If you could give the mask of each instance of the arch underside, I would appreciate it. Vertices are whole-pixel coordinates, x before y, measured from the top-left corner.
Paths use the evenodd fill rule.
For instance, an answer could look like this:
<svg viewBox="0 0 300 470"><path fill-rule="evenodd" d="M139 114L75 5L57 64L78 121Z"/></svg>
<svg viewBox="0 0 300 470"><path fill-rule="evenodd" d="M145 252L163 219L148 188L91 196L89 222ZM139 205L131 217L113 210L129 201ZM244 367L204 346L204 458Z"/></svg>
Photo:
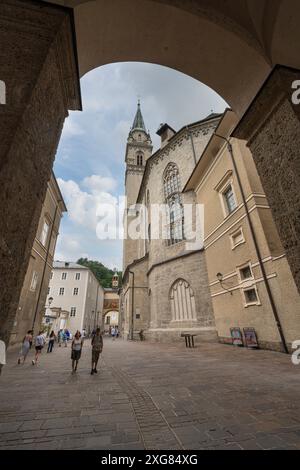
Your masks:
<svg viewBox="0 0 300 470"><path fill-rule="evenodd" d="M80 76L99 66L115 62L136 61L160 64L180 71L204 83L213 89L240 115L244 112L272 68L277 63L300 68L300 58L296 47L289 47L300 43L300 2L295 0L123 0L52 0L53 3L74 7Z"/></svg>

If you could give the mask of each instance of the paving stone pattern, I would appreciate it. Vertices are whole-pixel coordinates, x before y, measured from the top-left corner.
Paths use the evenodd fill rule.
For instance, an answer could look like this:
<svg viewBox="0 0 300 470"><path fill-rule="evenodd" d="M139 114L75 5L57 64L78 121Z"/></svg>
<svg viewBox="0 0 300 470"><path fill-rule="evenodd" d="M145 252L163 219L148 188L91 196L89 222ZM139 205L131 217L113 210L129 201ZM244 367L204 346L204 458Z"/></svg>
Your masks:
<svg viewBox="0 0 300 470"><path fill-rule="evenodd" d="M280 353L265 351L251 351L218 344L204 344L194 350L186 350L183 345L154 344L106 339L98 375L90 376L90 363L91 353L89 341L86 342L77 374L71 375L70 348L55 348L52 354L43 353L38 366L31 366L32 352L24 365L17 365L17 351L8 353L8 363L0 378L0 449L101 449L106 450L145 449L300 449L300 366L292 365L290 357Z"/></svg>

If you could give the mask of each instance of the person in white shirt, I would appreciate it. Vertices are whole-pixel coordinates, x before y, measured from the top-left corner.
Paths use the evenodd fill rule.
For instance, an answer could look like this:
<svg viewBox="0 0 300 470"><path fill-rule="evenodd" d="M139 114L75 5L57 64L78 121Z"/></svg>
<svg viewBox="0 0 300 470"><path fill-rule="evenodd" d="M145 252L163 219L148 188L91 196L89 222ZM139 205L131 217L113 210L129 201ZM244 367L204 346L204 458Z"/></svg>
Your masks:
<svg viewBox="0 0 300 470"><path fill-rule="evenodd" d="M113 341L115 340L116 332L116 328L113 326L111 330L111 334Z"/></svg>
<svg viewBox="0 0 300 470"><path fill-rule="evenodd" d="M32 360L32 365L33 365L37 364L38 360L38 356L40 355L43 348L45 344L45 338L42 331L41 330L37 336L36 335L35 342L35 360Z"/></svg>

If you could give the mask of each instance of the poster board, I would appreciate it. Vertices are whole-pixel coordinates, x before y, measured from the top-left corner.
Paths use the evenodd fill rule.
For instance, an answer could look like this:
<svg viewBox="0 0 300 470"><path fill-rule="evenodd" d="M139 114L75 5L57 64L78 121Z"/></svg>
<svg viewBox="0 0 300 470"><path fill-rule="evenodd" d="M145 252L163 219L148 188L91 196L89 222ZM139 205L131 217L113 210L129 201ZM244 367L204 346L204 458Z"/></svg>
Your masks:
<svg viewBox="0 0 300 470"><path fill-rule="evenodd" d="M230 328L231 336L232 340L232 344L235 346L243 347L244 345L242 332L240 328L234 327L236 328Z"/></svg>
<svg viewBox="0 0 300 470"><path fill-rule="evenodd" d="M254 349L259 349L259 346L256 332L254 328L244 328L243 331L244 331L245 343L247 348Z"/></svg>

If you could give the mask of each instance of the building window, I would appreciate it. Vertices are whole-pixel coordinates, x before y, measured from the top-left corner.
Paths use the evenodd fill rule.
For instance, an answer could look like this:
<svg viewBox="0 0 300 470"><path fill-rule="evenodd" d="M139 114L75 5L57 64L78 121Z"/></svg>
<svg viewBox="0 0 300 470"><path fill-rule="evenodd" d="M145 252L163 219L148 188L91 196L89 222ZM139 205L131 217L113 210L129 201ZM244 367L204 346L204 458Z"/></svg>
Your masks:
<svg viewBox="0 0 300 470"><path fill-rule="evenodd" d="M64 290L65 290L62 286L59 290L59 295L64 295Z"/></svg>
<svg viewBox="0 0 300 470"><path fill-rule="evenodd" d="M80 273L76 273L75 276L75 280L80 280Z"/></svg>
<svg viewBox="0 0 300 470"><path fill-rule="evenodd" d="M228 215L232 213L236 208L237 206L233 189L231 184L222 192L225 203L226 210Z"/></svg>
<svg viewBox="0 0 300 470"><path fill-rule="evenodd" d="M137 154L137 166L143 166L143 154Z"/></svg>
<svg viewBox="0 0 300 470"><path fill-rule="evenodd" d="M141 316L138 312L136 315L136 319L140 319Z"/></svg>
<svg viewBox="0 0 300 470"><path fill-rule="evenodd" d="M164 174L164 188L165 200L169 210L168 241L169 245L172 245L184 240L184 218L183 207L181 197L180 182L179 171L177 165L171 162L167 167Z"/></svg>
<svg viewBox="0 0 300 470"><path fill-rule="evenodd" d="M170 293L170 297L172 317L172 321L196 321L197 319L195 303L195 299L193 290L190 285L185 279L180 279L175 282L171 288Z"/></svg>
<svg viewBox="0 0 300 470"><path fill-rule="evenodd" d="M76 286L76 288L74 288L73 293L73 295L78 295L79 290Z"/></svg>
<svg viewBox="0 0 300 470"><path fill-rule="evenodd" d="M242 228L240 228L232 234L230 236L231 243L232 247L232 249L234 249L241 244L245 243L245 240Z"/></svg>
<svg viewBox="0 0 300 470"><path fill-rule="evenodd" d="M71 317L75 317L76 315L76 307L71 307L70 314Z"/></svg>
<svg viewBox="0 0 300 470"><path fill-rule="evenodd" d="M31 283L30 290L34 292L35 291L36 291L37 284L38 280L38 273L34 271L33 274Z"/></svg>
<svg viewBox="0 0 300 470"><path fill-rule="evenodd" d="M48 296L50 293L50 287L48 287L47 294Z"/></svg>
<svg viewBox="0 0 300 470"><path fill-rule="evenodd" d="M49 225L47 221L45 220L43 226L42 232L41 234L40 241L44 247L45 245L46 247L47 238L49 230Z"/></svg>
<svg viewBox="0 0 300 470"><path fill-rule="evenodd" d="M67 278L67 273L65 272L63 272L61 278L63 279L61 280L66 280Z"/></svg>
<svg viewBox="0 0 300 470"><path fill-rule="evenodd" d="M248 263L248 265L244 267L239 269L239 273L241 281L252 279L254 278L251 267Z"/></svg>
<svg viewBox="0 0 300 470"><path fill-rule="evenodd" d="M258 292L256 286L245 289L243 289L243 293L245 302L245 307L251 306L254 305L259 305L261 304L259 299Z"/></svg>

